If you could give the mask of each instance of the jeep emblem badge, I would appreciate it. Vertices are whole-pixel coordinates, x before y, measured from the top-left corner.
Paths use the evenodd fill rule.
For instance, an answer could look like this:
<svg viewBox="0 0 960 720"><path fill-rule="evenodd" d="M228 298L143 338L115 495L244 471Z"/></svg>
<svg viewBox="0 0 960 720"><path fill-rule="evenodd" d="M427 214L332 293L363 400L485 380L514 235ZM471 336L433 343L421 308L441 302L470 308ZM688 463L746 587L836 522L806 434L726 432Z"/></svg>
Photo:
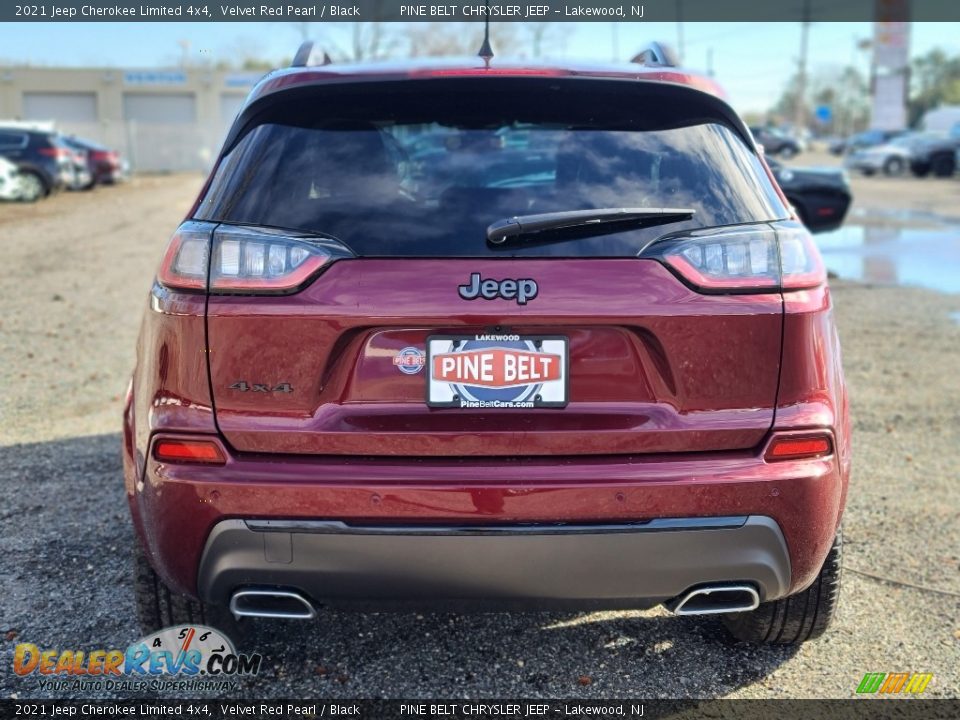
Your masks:
<svg viewBox="0 0 960 720"><path fill-rule="evenodd" d="M481 279L480 273L475 272L470 275L469 283L458 287L459 296L466 300L473 300L480 298L487 300L493 300L498 298L509 299L515 299L519 305L525 305L529 301L534 299L538 293L538 286L535 280L529 278L496 280L490 279Z"/></svg>

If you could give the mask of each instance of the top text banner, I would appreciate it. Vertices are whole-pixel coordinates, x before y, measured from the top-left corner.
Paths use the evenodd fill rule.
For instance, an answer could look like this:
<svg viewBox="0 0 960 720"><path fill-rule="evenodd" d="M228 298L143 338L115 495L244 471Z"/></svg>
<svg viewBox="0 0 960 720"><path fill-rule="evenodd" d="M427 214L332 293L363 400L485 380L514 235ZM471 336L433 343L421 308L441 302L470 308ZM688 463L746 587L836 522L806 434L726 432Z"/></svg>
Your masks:
<svg viewBox="0 0 960 720"><path fill-rule="evenodd" d="M0 4L0 21L133 22L151 21L182 22L210 21L403 22L479 22L489 18L493 22L650 22L703 21L772 22L873 21L892 0L848 0L829 2L802 0L631 0L624 2L605 0L581 0L577 2L542 0L535 3L495 0L489 2L424 2L397 0L345 0L341 2L292 0L236 0L215 2L174 0L54 0L23 4L6 0ZM960 22L960 0L911 0L895 4L908 15L898 20Z"/></svg>

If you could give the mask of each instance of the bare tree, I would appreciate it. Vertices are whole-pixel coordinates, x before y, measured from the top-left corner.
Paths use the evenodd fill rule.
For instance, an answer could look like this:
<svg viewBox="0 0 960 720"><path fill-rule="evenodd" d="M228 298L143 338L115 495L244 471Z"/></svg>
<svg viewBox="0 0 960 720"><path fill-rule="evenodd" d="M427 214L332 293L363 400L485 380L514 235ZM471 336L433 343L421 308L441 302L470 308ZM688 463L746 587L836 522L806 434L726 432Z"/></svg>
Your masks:
<svg viewBox="0 0 960 720"><path fill-rule="evenodd" d="M542 57L546 48L548 55L551 48L555 50L562 48L572 29L569 24L546 21L522 23L522 27L530 38L530 55L535 58Z"/></svg>
<svg viewBox="0 0 960 720"><path fill-rule="evenodd" d="M378 21L371 21L369 22L354 22L352 30L352 59L356 61L367 60L376 60L391 56L398 48L401 43L389 24Z"/></svg>
<svg viewBox="0 0 960 720"><path fill-rule="evenodd" d="M466 45L464 37L464 23L409 23L406 27L406 32L409 49L408 53L410 57L429 57L462 55L466 53Z"/></svg>
<svg viewBox="0 0 960 720"><path fill-rule="evenodd" d="M247 36L241 36L234 39L225 49L221 57L215 64L216 69L227 70L237 69L248 70L269 70L278 66L277 62L267 58L261 41Z"/></svg>
<svg viewBox="0 0 960 720"><path fill-rule="evenodd" d="M484 33L484 24L477 22L461 22L457 23L410 23L406 25L407 37L410 57L430 57L476 55L480 48ZM522 56L525 42L521 41L517 23L490 23L490 42L495 55L504 56Z"/></svg>
<svg viewBox="0 0 960 720"><path fill-rule="evenodd" d="M526 55L525 49L526 43L521 39L519 31L519 22L490 23L490 40L493 51L496 55L505 56L521 57ZM469 54L474 54L479 50L484 34L484 23L471 23Z"/></svg>
<svg viewBox="0 0 960 720"><path fill-rule="evenodd" d="M396 55L402 44L394 24L382 21L381 18L386 14L384 10L385 0L375 0L369 8L368 15L372 20L361 22L355 22L351 24L350 47L346 50L329 41L326 43L335 54L346 57L353 61L378 60Z"/></svg>

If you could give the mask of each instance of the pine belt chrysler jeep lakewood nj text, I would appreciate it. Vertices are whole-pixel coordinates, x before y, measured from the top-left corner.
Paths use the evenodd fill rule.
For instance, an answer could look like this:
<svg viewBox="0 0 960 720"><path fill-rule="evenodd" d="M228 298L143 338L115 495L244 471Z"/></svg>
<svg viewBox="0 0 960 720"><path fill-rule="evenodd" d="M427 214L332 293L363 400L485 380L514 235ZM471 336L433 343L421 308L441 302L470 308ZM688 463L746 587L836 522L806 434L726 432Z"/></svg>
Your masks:
<svg viewBox="0 0 960 720"><path fill-rule="evenodd" d="M841 519L850 468L848 405L824 267L809 234L793 215L747 129L709 80L656 62L608 67L516 66L479 60L455 64L294 67L270 74L252 90L190 215L173 235L149 295L124 420L125 487L138 538L135 567L141 621L149 628L206 618L219 607L223 616L315 617L328 607L645 608L662 603L678 614L721 613L733 635L747 641L795 643L821 635L834 612L839 588Z"/></svg>

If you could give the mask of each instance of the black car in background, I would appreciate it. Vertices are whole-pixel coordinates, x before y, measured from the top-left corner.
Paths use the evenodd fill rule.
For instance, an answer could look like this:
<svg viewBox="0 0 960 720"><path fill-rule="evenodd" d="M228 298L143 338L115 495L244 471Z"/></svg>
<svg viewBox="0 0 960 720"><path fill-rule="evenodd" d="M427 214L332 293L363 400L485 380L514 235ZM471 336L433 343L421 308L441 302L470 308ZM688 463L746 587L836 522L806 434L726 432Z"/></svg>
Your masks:
<svg viewBox="0 0 960 720"><path fill-rule="evenodd" d="M800 221L812 232L826 232L840 227L852 201L852 195L846 173L837 168L800 168L784 166L772 159L767 159L768 164L788 200L795 209Z"/></svg>
<svg viewBox="0 0 960 720"><path fill-rule="evenodd" d="M771 156L776 156L786 159L792 158L801 152L802 148L799 142L782 131L769 127L751 126L750 130L756 142L762 146L766 155Z"/></svg>
<svg viewBox="0 0 960 720"><path fill-rule="evenodd" d="M925 177L930 174L939 177L951 177L957 170L957 156L960 151L960 122L953 127L949 133L927 133L921 136L910 148L910 170L915 177Z"/></svg>
<svg viewBox="0 0 960 720"><path fill-rule="evenodd" d="M64 187L73 185L77 174L74 165L75 154L54 132L0 126L0 155L15 163L18 167L23 191L22 195L25 200L34 200L48 195Z"/></svg>

